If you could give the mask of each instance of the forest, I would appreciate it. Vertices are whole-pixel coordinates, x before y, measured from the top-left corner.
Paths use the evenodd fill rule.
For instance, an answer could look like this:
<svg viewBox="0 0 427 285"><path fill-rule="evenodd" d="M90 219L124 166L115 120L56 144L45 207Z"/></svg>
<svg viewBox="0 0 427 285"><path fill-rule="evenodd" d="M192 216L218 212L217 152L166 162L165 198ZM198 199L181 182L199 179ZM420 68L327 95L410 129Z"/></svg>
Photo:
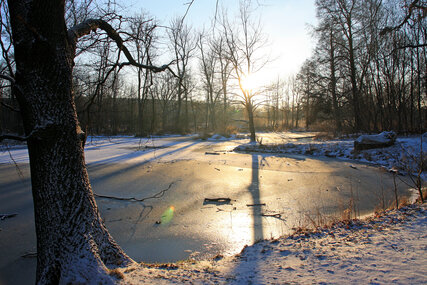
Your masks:
<svg viewBox="0 0 427 285"><path fill-rule="evenodd" d="M272 81L260 82L276 59L267 47L271 42L256 11L269 1L240 0L234 14L222 6L226 1L217 0L209 18L210 26L192 26L186 17L198 0L184 2L185 12L164 23L146 11L125 13L126 0L0 0L1 25L0 94L0 142L5 151L1 152L1 201L10 213L0 218L14 218L25 233L31 229L21 222L31 222L37 265L34 269L36 284L116 284L135 263L134 250L124 250L107 228L128 223L129 206L109 207L103 199L141 202L133 229L114 233L135 235L137 223L142 234L136 242L149 241L148 235L166 231L173 241L173 226L179 225L178 233L187 234L196 222L202 226L193 235L209 228L209 221L223 222L230 219L230 227L217 223L205 237L220 233L241 242L241 247L269 237L263 226L271 224L263 219L275 219L283 236L283 224L294 215L294 225L287 225L291 230L302 221L301 202L308 202L310 211L326 201L340 208L341 213L361 213L355 208L369 205L371 214L381 199L386 210L385 193L394 194L396 208L400 207L397 180L405 170L409 180L405 185L415 185L423 202L422 181L425 169L423 135L400 137L398 143L386 151L358 152L352 138L345 140L339 150L332 150L333 144L314 146L315 130L335 135L364 133L369 138L390 134L391 145L396 141L396 134L423 134L427 128L427 49L426 0L314 0L317 22L307 27L315 44L312 53L296 73L287 75L271 74ZM288 141L281 150L295 149L295 141L305 144L297 148L305 155L315 154L329 156L320 160L239 150L238 146L266 148L262 141L263 137L273 143ZM241 132L250 134L223 141L201 140L215 133L227 136ZM16 245L15 231L2 229L1 233L13 233L1 241L7 250ZM164 208L177 214L172 224L162 223ZM209 195L227 203L204 206ZM377 169L365 164L373 161L390 163ZM268 204L275 206L278 200L285 202L274 212L268 212ZM150 136L158 134L190 134L200 136ZM256 144L256 131L266 131ZM12 140L26 142L26 146L9 144ZM181 220L184 213L198 221ZM358 162L337 161L345 156ZM395 131L371 136L365 133ZM21 212L14 214L16 205L22 205ZM209 239L202 246L219 242ZM159 213L147 219L152 210ZM243 220L232 219L233 213ZM95 140L86 144L88 136ZM397 252L393 246L390 257ZM174 269L168 264L164 270ZM234 231L233 224L241 227ZM426 248L423 244L417 252Z"/></svg>
<svg viewBox="0 0 427 285"><path fill-rule="evenodd" d="M120 15L120 6L112 1L103 5L90 1L67 1L66 17L67 25L72 26L90 18L101 18L115 27L136 62L143 65L160 64L167 61L169 71L158 73L142 67L126 67L121 63L117 45L104 33L94 32L79 41L73 76L74 95L81 127L89 134L130 134L140 136L162 133L220 133L226 135L239 131L250 131L253 125L258 130L276 130L299 129L328 131L335 133L394 131L401 133L420 133L427 129L426 92L427 81L426 66L427 51L425 42L427 34L425 1L360 1L316 0L317 25L309 28L316 43L312 56L305 61L298 73L253 87L244 86L245 80L269 65L270 58L262 48L268 41L261 24L253 13L254 6L241 4L238 17L217 9L211 27L201 30L187 24L184 17L177 17L168 23L160 23L146 11L125 18ZM2 78L0 118L2 132L23 134L23 130L16 99L12 94L7 77L14 77L15 64L7 4L1 0L2 10L1 41L2 52L1 69Z"/></svg>

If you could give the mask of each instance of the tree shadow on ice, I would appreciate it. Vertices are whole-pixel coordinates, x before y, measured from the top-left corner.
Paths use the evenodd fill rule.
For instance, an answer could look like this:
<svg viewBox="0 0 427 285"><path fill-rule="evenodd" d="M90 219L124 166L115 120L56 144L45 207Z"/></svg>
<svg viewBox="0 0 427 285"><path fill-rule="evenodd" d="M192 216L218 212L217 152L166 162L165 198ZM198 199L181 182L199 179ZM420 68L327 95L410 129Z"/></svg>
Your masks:
<svg viewBox="0 0 427 285"><path fill-rule="evenodd" d="M257 154L252 154L252 164L251 171L252 169L251 179L251 183L248 188L250 194L252 199L252 204L248 204L252 211L251 211L253 222L252 226L253 228L253 242L264 239L263 227L262 214L262 203L260 197L260 192L259 169L259 159Z"/></svg>
<svg viewBox="0 0 427 285"><path fill-rule="evenodd" d="M251 154L252 158L251 172L251 184L247 187L252 199L252 203L247 206L251 208L252 222L252 235L252 242L254 243L265 239L263 227L263 202L261 201L260 180L260 175L259 171L260 165L263 161L260 162L259 158L264 156L257 154ZM245 264L242 259L242 262L238 263L234 271L234 276L240 275L246 279L245 282L256 284L263 284L262 279L259 279L262 275L259 271L258 261L250 262L249 264ZM241 254L245 254L245 252L249 250L253 250L253 245L248 245ZM267 251L265 254L268 255Z"/></svg>

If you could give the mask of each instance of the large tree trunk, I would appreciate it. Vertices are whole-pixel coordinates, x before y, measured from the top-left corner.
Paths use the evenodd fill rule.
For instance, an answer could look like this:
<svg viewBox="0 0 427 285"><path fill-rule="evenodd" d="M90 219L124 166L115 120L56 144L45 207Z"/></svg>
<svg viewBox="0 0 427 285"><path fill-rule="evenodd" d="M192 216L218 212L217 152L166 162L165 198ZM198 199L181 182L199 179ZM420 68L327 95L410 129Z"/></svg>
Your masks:
<svg viewBox="0 0 427 285"><path fill-rule="evenodd" d="M107 268L131 262L131 260L112 239L102 221L91 189L85 164L81 132L78 124L72 91L72 76L74 49L67 40L67 33L64 17L64 1L22 1L14 0L9 2L16 63L16 79L14 90L20 103L26 135L30 137L28 141L37 239L37 283L42 284L69 283L112 283Z"/></svg>

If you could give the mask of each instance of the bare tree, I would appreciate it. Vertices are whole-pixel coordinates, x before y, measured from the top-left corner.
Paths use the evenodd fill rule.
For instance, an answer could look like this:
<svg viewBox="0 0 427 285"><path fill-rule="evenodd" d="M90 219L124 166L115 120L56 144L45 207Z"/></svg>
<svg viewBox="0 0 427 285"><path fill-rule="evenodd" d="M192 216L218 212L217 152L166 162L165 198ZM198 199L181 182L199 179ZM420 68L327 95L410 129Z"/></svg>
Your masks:
<svg viewBox="0 0 427 285"><path fill-rule="evenodd" d="M147 65L152 64L152 61L155 56L154 51L154 46L156 39L155 30L157 26L154 20L143 14L130 18L130 32L128 35L130 39L135 45L136 57L136 61L139 63L143 63ZM144 108L152 81L152 71L139 67L137 69L137 79L138 83L137 90L138 110L137 121L137 135L144 135L144 120L143 116Z"/></svg>
<svg viewBox="0 0 427 285"><path fill-rule="evenodd" d="M205 129L207 132L209 128L215 131L216 127L216 104L221 93L216 87L216 79L217 57L208 42L207 44L202 32L198 38L197 44L199 49L200 55L200 68L202 80L202 87L206 94L206 114Z"/></svg>
<svg viewBox="0 0 427 285"><path fill-rule="evenodd" d="M225 133L228 122L228 114L227 110L229 102L229 98L228 93L229 89L228 87L232 71L233 71L231 62L227 58L226 50L227 48L226 44L226 40L220 31L220 34L212 40L211 46L216 57L218 64L218 71L220 75L220 80L223 106L222 111L222 132Z"/></svg>
<svg viewBox="0 0 427 285"><path fill-rule="evenodd" d="M245 107L247 114L251 141L255 141L254 111L257 105L255 98L259 93L260 90L256 90L245 85L245 81L249 81L252 76L255 76L258 71L264 67L268 60L262 60L259 56L262 47L266 44L266 40L264 36L259 22L252 21L252 10L251 1L240 1L240 8L239 19L237 25L232 25L224 15L222 24L224 36L227 48L226 56L233 68L233 74L238 83L239 88L241 92L240 101Z"/></svg>
<svg viewBox="0 0 427 285"><path fill-rule="evenodd" d="M189 71L189 61L193 55L193 53L196 48L196 40L192 33L192 31L190 27L184 23L183 18L175 18L171 23L171 29L168 30L168 34L170 42L170 46L175 58L175 64L177 79L177 103L175 125L175 129L180 132L184 131L187 123L188 123L188 112L185 113L184 121L182 119L182 106L183 100L188 103L187 91L185 87L185 78L188 77ZM185 107L188 108L187 104Z"/></svg>

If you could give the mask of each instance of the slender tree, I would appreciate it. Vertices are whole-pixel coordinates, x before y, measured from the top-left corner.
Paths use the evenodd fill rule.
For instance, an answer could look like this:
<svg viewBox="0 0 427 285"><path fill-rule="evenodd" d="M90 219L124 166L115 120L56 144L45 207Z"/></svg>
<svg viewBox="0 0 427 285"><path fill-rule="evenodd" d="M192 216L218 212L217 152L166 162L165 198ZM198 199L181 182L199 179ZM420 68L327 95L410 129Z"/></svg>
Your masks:
<svg viewBox="0 0 427 285"><path fill-rule="evenodd" d="M253 18L251 1L240 1L239 19L236 25L231 24L228 19L224 16L222 25L227 49L226 56L232 66L234 78L237 82L241 92L240 101L243 105L247 114L251 141L255 141L256 137L254 119L254 112L259 102L254 101L261 90L257 90L247 85L250 80L253 80L256 75L267 63L269 59L261 59L259 54L262 47L266 45L266 40L264 36L259 22L254 21Z"/></svg>

